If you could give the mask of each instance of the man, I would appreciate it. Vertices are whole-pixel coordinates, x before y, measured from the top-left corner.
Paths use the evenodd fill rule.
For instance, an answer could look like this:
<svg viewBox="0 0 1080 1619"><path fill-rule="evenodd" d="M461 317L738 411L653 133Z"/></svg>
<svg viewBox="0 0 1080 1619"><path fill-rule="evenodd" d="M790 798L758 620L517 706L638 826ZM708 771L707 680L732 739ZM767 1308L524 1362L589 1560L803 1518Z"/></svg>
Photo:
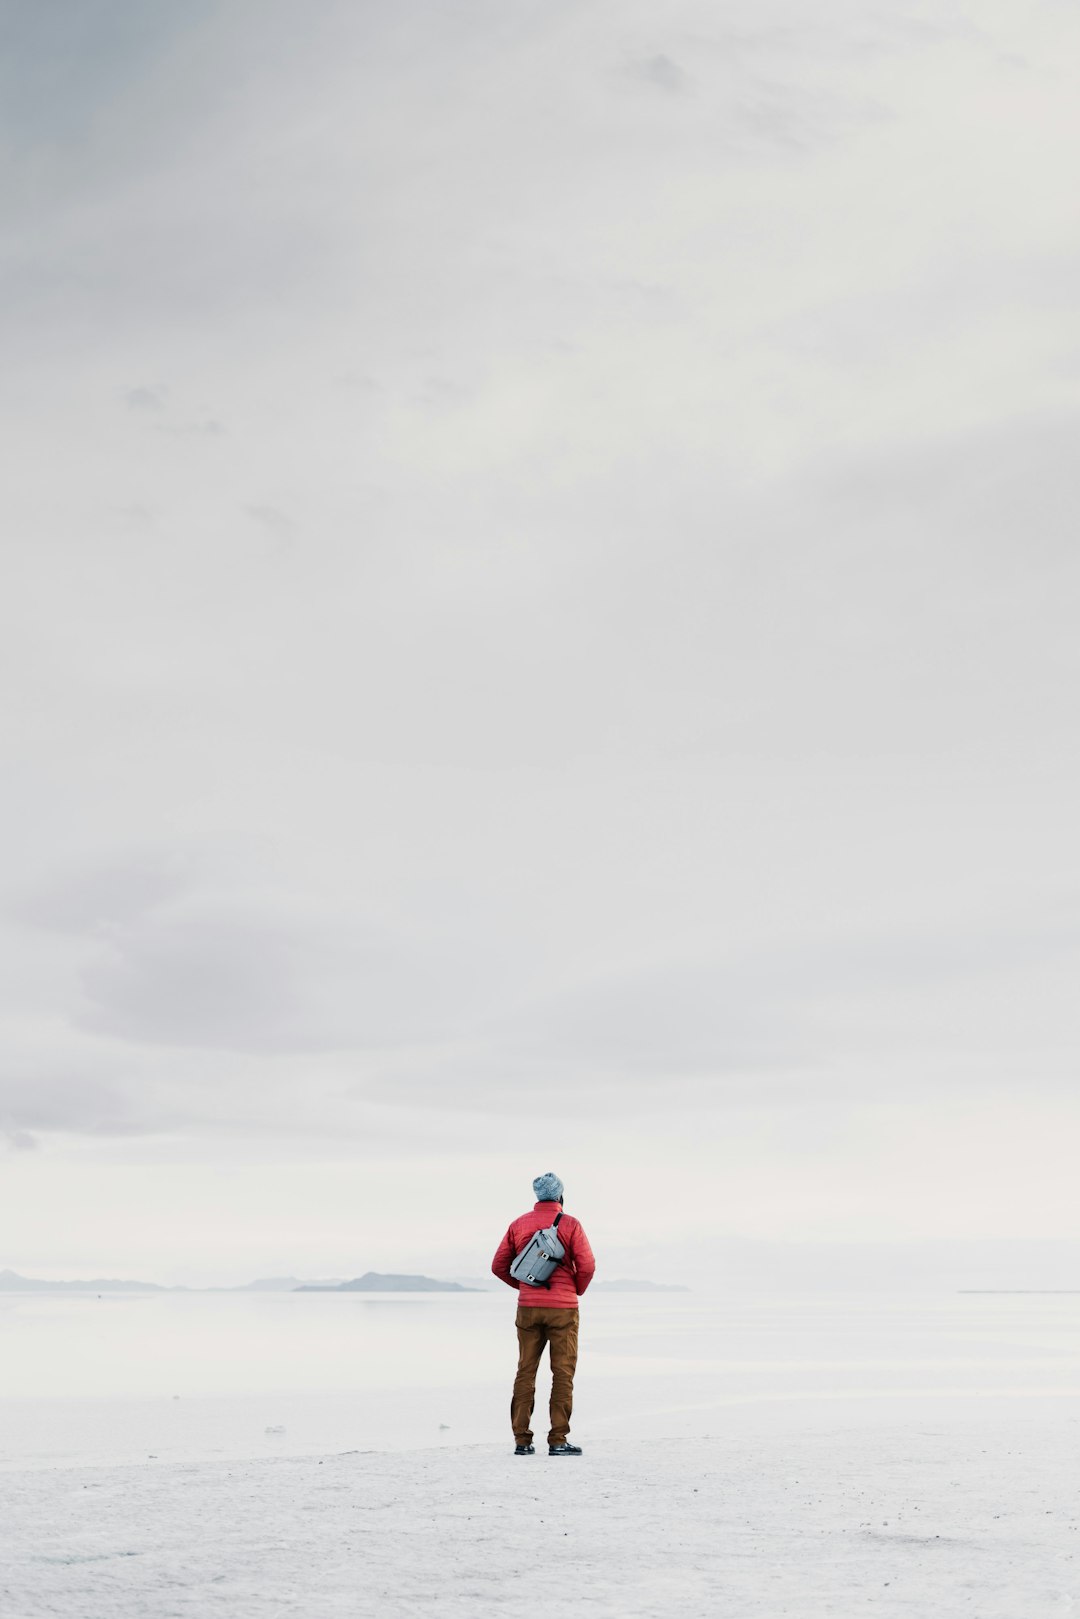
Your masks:
<svg viewBox="0 0 1080 1619"><path fill-rule="evenodd" d="M546 1285L538 1287L520 1283L510 1273L510 1266L535 1232L550 1227L564 1205L564 1184L554 1173L545 1173L532 1182L537 1201L532 1211L512 1221L491 1262L494 1274L519 1292L516 1322L520 1355L510 1408L516 1455L535 1455L531 1419L534 1405L536 1374L545 1344L549 1345L552 1379L548 1448L550 1456L580 1456L582 1449L568 1442L578 1344L578 1299L587 1289L595 1273L595 1258L580 1222L571 1216L562 1216L556 1233L566 1252Z"/></svg>

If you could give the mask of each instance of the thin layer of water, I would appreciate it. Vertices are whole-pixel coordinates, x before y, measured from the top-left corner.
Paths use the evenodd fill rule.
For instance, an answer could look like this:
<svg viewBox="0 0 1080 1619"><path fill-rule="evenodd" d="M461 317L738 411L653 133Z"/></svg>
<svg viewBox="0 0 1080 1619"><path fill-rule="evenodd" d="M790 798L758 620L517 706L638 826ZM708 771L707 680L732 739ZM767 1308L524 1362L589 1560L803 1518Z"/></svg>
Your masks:
<svg viewBox="0 0 1080 1619"><path fill-rule="evenodd" d="M150 1295L5 1295L0 1302L0 1466L177 1459L485 1442L505 1438L507 1396L514 1361L513 1300L509 1295L189 1294ZM1080 1296L860 1295L793 1298L595 1294L584 1300L578 1414L594 1433L701 1434L745 1422L871 1421L892 1402L922 1403L927 1421L960 1420L973 1403L1080 1397Z"/></svg>

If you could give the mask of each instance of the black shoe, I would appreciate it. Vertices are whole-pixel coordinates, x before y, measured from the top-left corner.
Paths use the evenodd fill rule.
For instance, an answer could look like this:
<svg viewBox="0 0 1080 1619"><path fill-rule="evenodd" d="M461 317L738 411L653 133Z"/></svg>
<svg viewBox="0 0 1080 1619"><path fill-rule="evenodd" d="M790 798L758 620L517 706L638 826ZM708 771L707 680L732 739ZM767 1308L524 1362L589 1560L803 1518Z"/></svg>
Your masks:
<svg viewBox="0 0 1080 1619"><path fill-rule="evenodd" d="M573 1445L568 1442L556 1445L549 1445L548 1452L549 1456L579 1456L583 1453L581 1447Z"/></svg>
<svg viewBox="0 0 1080 1619"><path fill-rule="evenodd" d="M531 1444L525 1445L516 1445L514 1454L519 1456L526 1455L531 1455L535 1454L535 1447Z"/></svg>

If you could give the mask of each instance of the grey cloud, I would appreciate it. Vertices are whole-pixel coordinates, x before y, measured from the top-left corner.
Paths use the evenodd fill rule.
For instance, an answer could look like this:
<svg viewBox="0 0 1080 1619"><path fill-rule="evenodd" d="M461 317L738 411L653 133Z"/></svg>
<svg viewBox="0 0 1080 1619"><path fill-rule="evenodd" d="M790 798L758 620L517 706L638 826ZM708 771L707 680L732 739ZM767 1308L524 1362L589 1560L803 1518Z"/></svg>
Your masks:
<svg viewBox="0 0 1080 1619"><path fill-rule="evenodd" d="M684 92L688 88L689 78L684 69L667 56L661 53L632 65L634 75L668 93L677 94Z"/></svg>
<svg viewBox="0 0 1080 1619"><path fill-rule="evenodd" d="M852 128L879 121L884 111L876 104L843 103L830 96L813 97L793 86L762 85L740 98L731 113L733 129L738 138L748 146L772 146L798 153L837 141Z"/></svg>
<svg viewBox="0 0 1080 1619"><path fill-rule="evenodd" d="M735 1108L791 1109L807 1102L853 1105L894 1095L915 1109L943 1097L1008 1096L1015 1050L1028 1053L1026 1082L1032 1095L1068 1094L1071 1079L1053 1050L1063 1027L1053 996L1069 1002L1078 952L1076 919L1066 912L1055 929L990 923L967 934L851 939L833 944L595 975L499 1016L494 1010L508 986L482 979L485 950L476 934L465 971L446 954L435 965L369 934L371 957L362 961L355 934L281 917L258 923L251 907L228 918L212 907L195 916L162 912L125 931L88 973L90 997L76 1022L101 1044L91 1066L79 1048L0 1084L0 1128L120 1136L182 1131L225 1138L255 1134L313 1139L413 1132L413 1142L439 1138L441 1114L506 1121L539 1096L582 1119L631 1121L662 1107L669 1117ZM1033 1008L1023 986L1049 980L1062 986ZM1049 1018L1041 1053L1029 1032L1033 1012ZM938 995L945 1023L926 1022L926 990ZM392 1108L398 1123L369 1111Z"/></svg>
<svg viewBox="0 0 1080 1619"><path fill-rule="evenodd" d="M130 527L135 530L148 530L152 528L157 520L158 514L152 509L140 503L133 503L119 508L119 513Z"/></svg>
<svg viewBox="0 0 1080 1619"><path fill-rule="evenodd" d="M505 981L505 967L472 963L462 954L456 933L435 927L368 919L352 907L275 883L257 839L247 835L236 848L226 840L209 847L189 846L182 854L152 849L100 858L9 890L5 911L8 922L57 939L66 957L78 960L82 1000L68 1006L75 1028L121 1044L266 1053L398 1047L441 1039L474 1016Z"/></svg>
<svg viewBox="0 0 1080 1619"><path fill-rule="evenodd" d="M503 1043L510 1052L562 1061L575 1070L598 1067L624 1076L722 1075L808 1062L813 1054L806 1046L806 1030L791 997L762 981L749 986L737 970L719 963L712 969L684 963L588 983L544 1001L519 1014L503 1032Z"/></svg>
<svg viewBox="0 0 1080 1619"><path fill-rule="evenodd" d="M0 601L7 747L2 1130L126 1140L197 1133L229 1155L247 1138L342 1140L368 1153L392 1115L395 1148L514 1141L545 1104L596 1127L662 1110L707 1141L759 1103L797 1123L825 1097L841 1124L869 1100L924 1110L1027 1090L1064 1120L1075 1079L1075 929L1060 895L1075 886L1076 505L1073 171L1072 12L877 1L680 1L658 19L619 5L381 7L258 0L152 8L133 0L60 0L24 12L0 56L5 226L4 507L0 520L13 560ZM1020 43L1032 67L1019 77L998 59ZM962 1166L941 1198L963 1201Z"/></svg>
<svg viewBox="0 0 1080 1619"><path fill-rule="evenodd" d="M341 372L333 378L335 386L345 389L355 390L361 394L372 394L377 395L385 392L385 385L377 379L361 371L353 371Z"/></svg>
<svg viewBox="0 0 1080 1619"><path fill-rule="evenodd" d="M942 929L930 934L840 939L801 950L788 948L731 956L718 953L710 964L685 959L587 982L524 1008L495 1027L495 1044L510 1056L566 1064L567 1073L616 1076L623 1085L665 1077L712 1077L725 1095L796 1096L809 1084L818 1092L849 1088L848 1076L827 1077L828 1065L867 1045L864 1006L890 1025L890 1044L894 1053L932 1047L941 1035L922 1026L921 999L928 990L951 998L953 1033L978 1050L1002 994L1016 996L1016 980L1080 962L1080 916L1066 912L1055 926L1019 919L988 919L979 930ZM855 1085L873 1092L876 1083L869 1069ZM1021 1006L1012 1026L1022 1034L1027 1011ZM1003 1038L999 1023L992 1038Z"/></svg>
<svg viewBox="0 0 1080 1619"><path fill-rule="evenodd" d="M18 152L33 151L52 159L58 146L78 150L93 138L100 105L121 94L169 54L179 34L187 33L215 10L215 0L191 0L182 17L125 0L81 0L76 4L8 9L0 27L0 87L7 131Z"/></svg>
<svg viewBox="0 0 1080 1619"><path fill-rule="evenodd" d="M173 854L160 851L137 852L133 850L56 872L32 883L24 881L10 889L4 909L9 917L36 927L83 935L139 918L187 892L195 879L196 865L191 853Z"/></svg>
<svg viewBox="0 0 1080 1619"><path fill-rule="evenodd" d="M436 413L452 411L461 407L474 395L475 391L452 379L434 376L426 378L416 397L416 402L420 408Z"/></svg>
<svg viewBox="0 0 1080 1619"><path fill-rule="evenodd" d="M143 1044L271 1053L328 1050L416 1043L455 1026L455 970L450 954L379 928L272 913L257 904L249 908L210 903L188 910L164 910L111 929L82 975L86 1004L75 1016L80 1028L116 1039Z"/></svg>
<svg viewBox="0 0 1080 1619"><path fill-rule="evenodd" d="M8 1132L14 1144L36 1143L36 1135L59 1132L92 1135L123 1135L138 1129L139 1102L124 1084L101 1078L68 1058L68 1072L25 1066L22 1072L0 1074L0 1128ZM161 1119L155 1119L151 1128L161 1128Z"/></svg>
<svg viewBox="0 0 1080 1619"><path fill-rule="evenodd" d="M333 4L320 8L299 38L287 5L208 7L188 23L190 58L170 71L174 18L160 24L160 44L119 81L84 63L79 93L98 94L110 113L93 130L80 165L80 193L95 204L71 213L64 165L49 170L48 204L22 242L13 304L62 316L86 331L109 308L130 333L154 334L157 322L203 325L219 317L254 319L277 350L304 298L342 319L361 291L370 348L385 349L384 331L408 330L411 345L445 342L445 296L471 308L477 285L469 243L476 235L475 209L442 208L436 196L462 188L463 164L478 195L505 195L509 228L549 240L543 209L551 164L560 175L558 210L569 224L596 207L621 213L678 168L679 151L656 148L628 194L616 155L602 142L576 148L574 131L592 118L607 22L555 7L533 35L492 35L486 5L468 5L451 31L435 6L422 8L441 55L440 89L425 120L402 111L432 90L402 14ZM706 126L748 145L809 144L852 127L848 89L801 94L797 79L776 89L751 66L746 81L700 101ZM549 115L530 66L572 53L583 65L566 86L570 113L538 148L533 132ZM646 82L666 91L690 71L672 55L652 51L640 57ZM833 73L846 30L838 18L821 32ZM145 11L127 4L116 9L121 31L141 32ZM364 226L359 238L340 195L364 195ZM321 136L312 141L308 96L320 84ZM402 187L416 189L418 172L428 176L419 205L400 209ZM500 118L501 140L493 144L485 134L490 117ZM437 286L424 270L428 258L441 267ZM198 95L200 116L189 117L189 98ZM699 150L701 127L687 134ZM308 327L321 324L309 307Z"/></svg>
<svg viewBox="0 0 1080 1619"><path fill-rule="evenodd" d="M129 390L125 397L129 409L136 411L157 411L163 408L165 403L165 395L162 389L141 386Z"/></svg>
<svg viewBox="0 0 1080 1619"><path fill-rule="evenodd" d="M453 940L363 922L353 915L314 910L306 900L267 889L237 890L244 869L224 850L179 856L158 852L103 860L12 891L6 910L11 920L69 938L82 956L82 1002L70 1009L76 1028L127 1044L272 1053L389 1046L421 1042L455 1027L462 1014L467 965L458 959Z"/></svg>
<svg viewBox="0 0 1080 1619"><path fill-rule="evenodd" d="M272 505L253 505L246 508L248 515L268 533L279 544L286 545L293 541L298 531L298 526L295 521Z"/></svg>
<svg viewBox="0 0 1080 1619"><path fill-rule="evenodd" d="M288 939L232 918L216 917L202 925L145 920L113 933L106 951L82 974L88 1005L76 1019L83 1028L119 1038L152 1044L245 1048L251 1043L264 1050L295 1045L299 1011Z"/></svg>
<svg viewBox="0 0 1080 1619"><path fill-rule="evenodd" d="M933 531L935 545L980 564L1021 563L1026 575L1049 566L1076 570L1075 512L1080 501L1080 465L1075 454L1080 420L1073 409L1058 409L1021 424L1000 417L983 424L873 452L839 467L835 463L817 480L835 513L894 527L903 522Z"/></svg>
<svg viewBox="0 0 1080 1619"><path fill-rule="evenodd" d="M218 438L227 431L221 422L213 418L205 418L182 422L155 423L156 431L169 436L179 438Z"/></svg>

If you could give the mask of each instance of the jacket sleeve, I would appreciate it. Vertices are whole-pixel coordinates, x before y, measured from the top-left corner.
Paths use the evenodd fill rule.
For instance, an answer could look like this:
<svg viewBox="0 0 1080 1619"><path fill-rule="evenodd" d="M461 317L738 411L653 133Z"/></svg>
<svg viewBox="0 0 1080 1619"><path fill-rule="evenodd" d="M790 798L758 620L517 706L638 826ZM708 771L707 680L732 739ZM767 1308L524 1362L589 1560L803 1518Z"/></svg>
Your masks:
<svg viewBox="0 0 1080 1619"><path fill-rule="evenodd" d="M571 1250L574 1266L575 1287L579 1296L584 1294L594 1277L596 1268L595 1258L589 1241L581 1224L577 1222L573 1235Z"/></svg>
<svg viewBox="0 0 1080 1619"><path fill-rule="evenodd" d="M519 1282L510 1275L510 1266L515 1256L515 1251L512 1238L512 1230L508 1229L498 1247L494 1256L491 1267L493 1274L508 1285L519 1290L520 1286Z"/></svg>

